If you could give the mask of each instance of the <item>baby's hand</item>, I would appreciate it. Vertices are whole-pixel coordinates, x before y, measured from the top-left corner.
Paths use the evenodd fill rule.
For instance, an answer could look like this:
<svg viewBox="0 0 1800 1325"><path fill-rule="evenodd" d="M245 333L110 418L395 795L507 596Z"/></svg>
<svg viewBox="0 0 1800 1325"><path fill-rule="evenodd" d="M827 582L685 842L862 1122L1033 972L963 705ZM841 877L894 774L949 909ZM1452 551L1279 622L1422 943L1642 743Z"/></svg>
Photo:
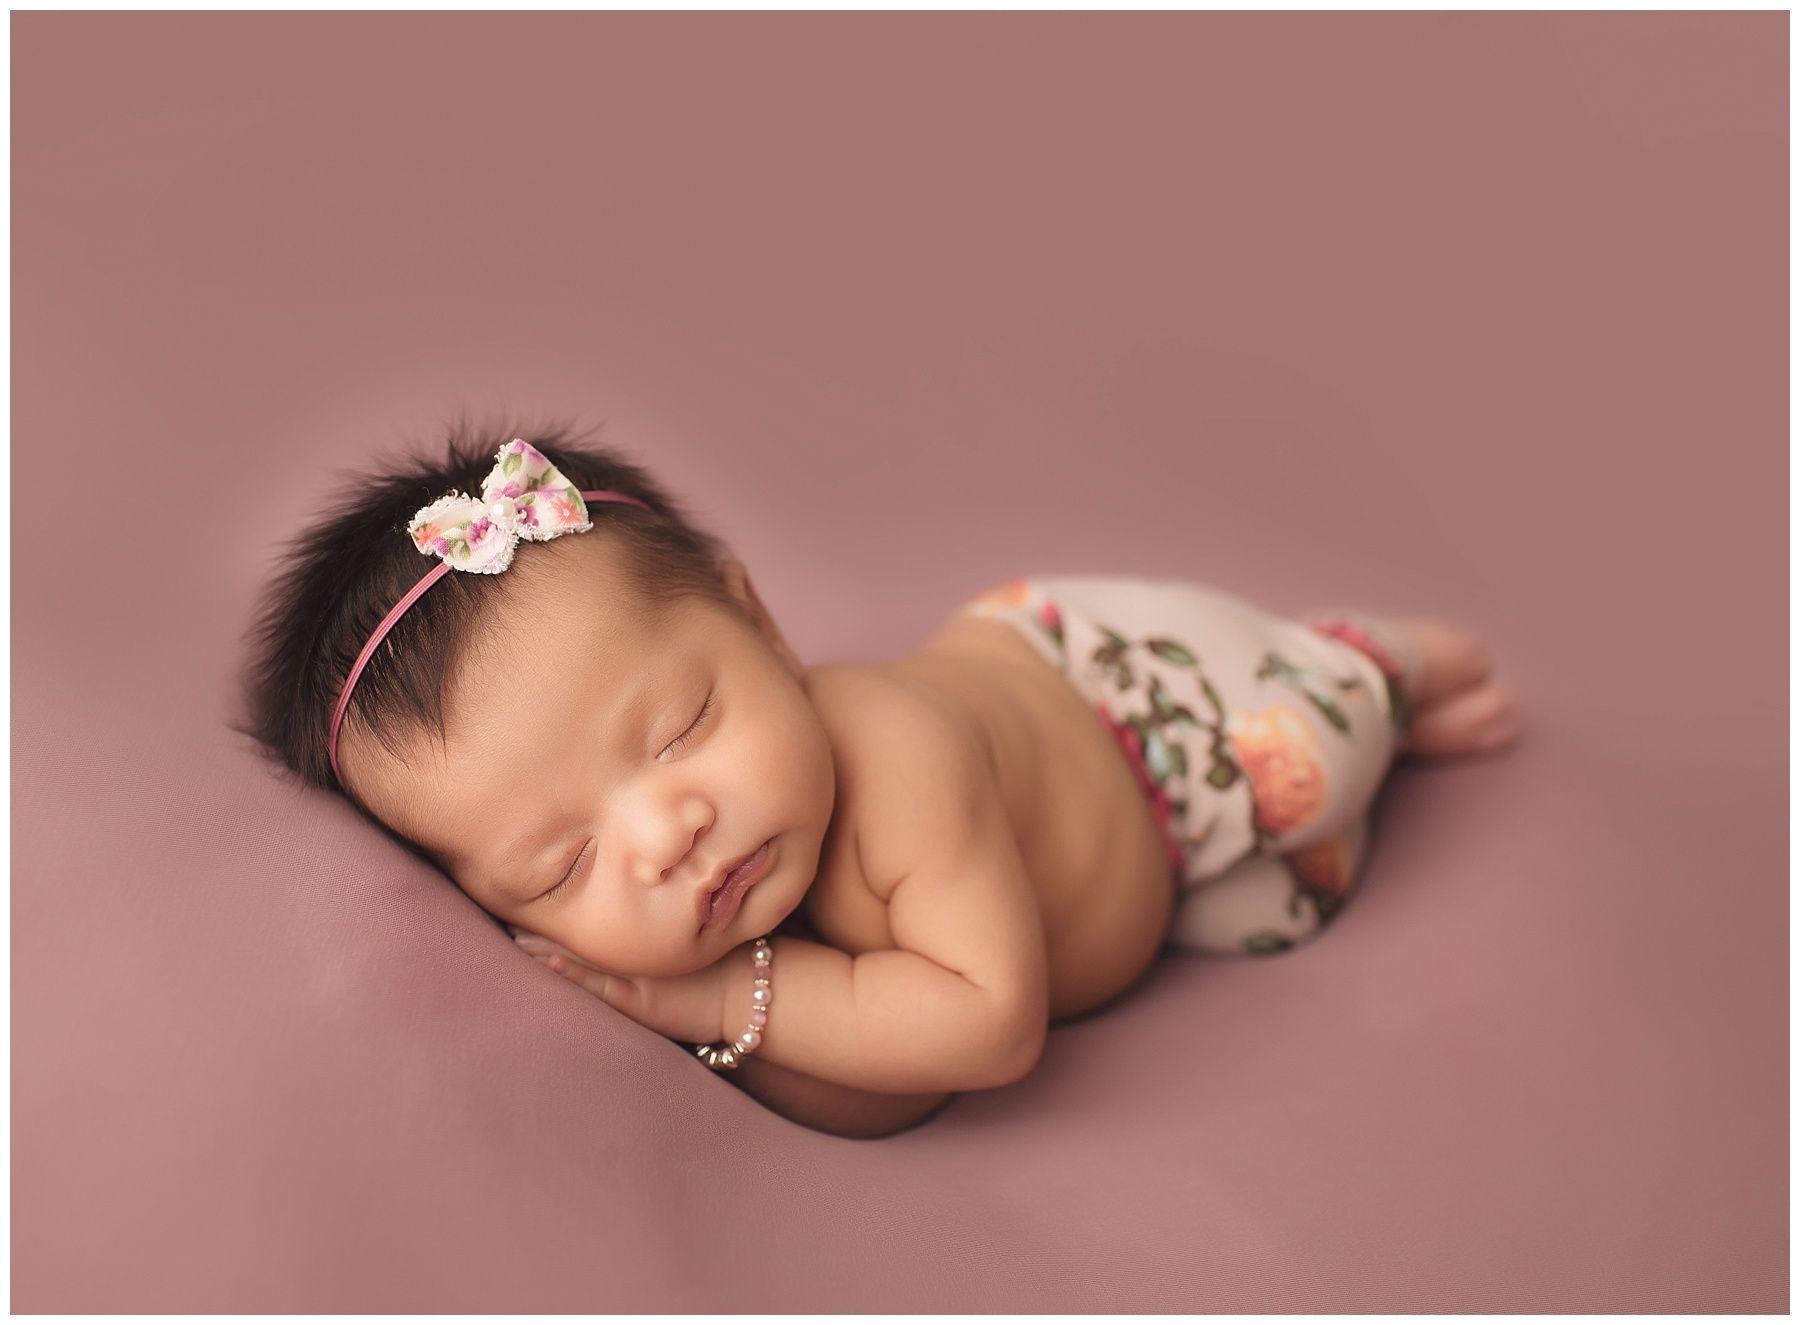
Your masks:
<svg viewBox="0 0 1800 1325"><path fill-rule="evenodd" d="M536 933L509 925L508 929L521 949L638 1023L669 1038L692 1043L712 1043L726 1038L723 1007L730 956L691 974L667 977L625 977L603 972L560 945Z"/></svg>

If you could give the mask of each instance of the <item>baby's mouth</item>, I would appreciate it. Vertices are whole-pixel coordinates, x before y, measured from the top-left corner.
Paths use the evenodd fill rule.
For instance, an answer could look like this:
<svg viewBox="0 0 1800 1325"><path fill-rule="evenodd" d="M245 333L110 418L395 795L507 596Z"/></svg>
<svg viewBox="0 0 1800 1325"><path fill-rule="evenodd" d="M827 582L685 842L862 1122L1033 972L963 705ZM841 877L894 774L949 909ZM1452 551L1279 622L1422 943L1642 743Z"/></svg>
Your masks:
<svg viewBox="0 0 1800 1325"><path fill-rule="evenodd" d="M744 894L768 873L772 851L773 839L769 839L748 857L734 865L715 888L702 890L696 899L701 932L720 927L735 913Z"/></svg>

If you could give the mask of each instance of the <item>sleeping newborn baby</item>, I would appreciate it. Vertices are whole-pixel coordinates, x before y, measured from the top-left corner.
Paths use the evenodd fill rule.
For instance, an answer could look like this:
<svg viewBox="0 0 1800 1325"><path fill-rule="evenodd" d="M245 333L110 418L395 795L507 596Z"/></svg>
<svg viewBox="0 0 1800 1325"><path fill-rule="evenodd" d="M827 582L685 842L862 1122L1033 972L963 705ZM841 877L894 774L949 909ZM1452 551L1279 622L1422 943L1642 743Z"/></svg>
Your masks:
<svg viewBox="0 0 1800 1325"><path fill-rule="evenodd" d="M457 433L444 457L360 481L300 540L263 606L248 682L249 735L308 783L340 791L373 822L444 871L538 960L615 1010L674 1040L784 1116L838 1135L883 1136L922 1120L954 1093L1016 1082L1034 1067L1050 1023L1095 1009L1135 984L1165 945L1206 954L1272 954L1304 941L1337 914L1360 876L1372 800L1397 755L1443 757L1500 749L1518 732L1517 706L1476 635L1445 622L1332 608L1287 620L1218 589L1184 581L1074 575L1013 579L963 605L908 657L878 663L803 665L760 599L744 566L690 520L647 472L612 452L552 435L504 442Z"/></svg>

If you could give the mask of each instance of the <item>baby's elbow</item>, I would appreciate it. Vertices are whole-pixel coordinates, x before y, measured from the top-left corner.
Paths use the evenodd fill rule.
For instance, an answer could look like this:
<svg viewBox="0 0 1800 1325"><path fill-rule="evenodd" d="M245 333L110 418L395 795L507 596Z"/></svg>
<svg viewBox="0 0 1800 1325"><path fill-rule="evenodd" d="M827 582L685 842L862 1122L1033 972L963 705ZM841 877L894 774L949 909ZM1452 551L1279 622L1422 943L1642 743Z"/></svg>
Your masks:
<svg viewBox="0 0 1800 1325"><path fill-rule="evenodd" d="M905 1096L893 1106L879 1110L853 1123L847 1122L818 1128L833 1135L850 1139L882 1139L913 1129L935 1115L955 1096L952 1092Z"/></svg>
<svg viewBox="0 0 1800 1325"><path fill-rule="evenodd" d="M1012 1084L1028 1076L1041 1059L1047 1041L1048 1019L1046 1010L1034 1008L1007 1019L1005 1032L994 1055L995 1076L985 1084L989 1087Z"/></svg>

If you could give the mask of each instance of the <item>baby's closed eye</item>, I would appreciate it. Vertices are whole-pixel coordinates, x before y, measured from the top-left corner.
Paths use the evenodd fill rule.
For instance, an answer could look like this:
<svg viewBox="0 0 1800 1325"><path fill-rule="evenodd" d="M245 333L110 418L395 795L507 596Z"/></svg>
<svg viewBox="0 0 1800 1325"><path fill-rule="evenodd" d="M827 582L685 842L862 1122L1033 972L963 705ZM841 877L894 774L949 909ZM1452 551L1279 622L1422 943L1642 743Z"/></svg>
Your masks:
<svg viewBox="0 0 1800 1325"><path fill-rule="evenodd" d="M595 844L595 839L590 839L556 884L533 900L537 902L547 902L561 895L566 888L580 877ZM714 695L709 693L698 714L688 727L665 748L665 752L678 750L690 742L715 711Z"/></svg>
<svg viewBox="0 0 1800 1325"><path fill-rule="evenodd" d="M667 747L667 751L677 750L687 744L704 724L714 710L714 695L709 693L698 715L690 726Z"/></svg>

